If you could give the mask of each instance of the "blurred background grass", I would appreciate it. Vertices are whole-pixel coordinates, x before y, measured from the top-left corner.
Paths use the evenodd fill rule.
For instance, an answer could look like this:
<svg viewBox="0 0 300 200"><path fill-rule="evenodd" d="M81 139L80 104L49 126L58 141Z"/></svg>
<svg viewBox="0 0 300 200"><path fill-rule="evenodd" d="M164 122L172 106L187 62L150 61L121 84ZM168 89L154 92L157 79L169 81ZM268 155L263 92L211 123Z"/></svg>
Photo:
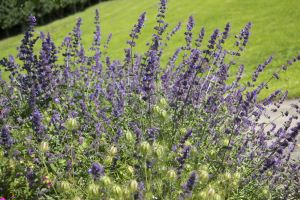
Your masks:
<svg viewBox="0 0 300 200"><path fill-rule="evenodd" d="M231 35L231 40L232 44L234 40L233 36L239 32L247 22L251 21L253 25L249 42L247 49L241 57L237 59L237 64L245 64L245 71L244 80L249 80L252 72L256 67L271 55L273 55L274 59L271 65L267 67L263 74L259 77L258 82L269 79L276 70L289 59L300 53L300 4L299 0L288 0L284 1L280 0L169 0L167 16L166 20L169 24L169 30L173 28L179 21L183 21L184 29L188 16L193 15L196 21L195 34L199 32L203 25L206 30L206 41L215 28L223 29L226 23L230 22L232 26ZM138 17L143 11L147 11L145 26L137 43L136 51L146 50L145 43L150 40L158 7L158 0L113 0L97 4L83 11L62 19L53 22L47 25L35 28L38 31L50 32L57 45L61 44L64 38L72 29L75 24L77 17L81 17L83 21L82 29L83 33L83 39L86 49L90 46L93 38L94 24L93 25L95 8L100 10L102 37L103 42L106 40L109 33L113 34L108 53L113 59L123 59L123 55L132 25L136 23ZM276 89L289 90L289 98L295 98L300 97L300 63L291 66L286 72L281 73L281 78L270 83L269 91L265 91L262 96L265 96ZM17 48L20 44L23 35L20 35L0 41L0 58L10 55L17 55ZM164 61L166 61L176 48L184 43L183 29L174 37L165 51Z"/></svg>

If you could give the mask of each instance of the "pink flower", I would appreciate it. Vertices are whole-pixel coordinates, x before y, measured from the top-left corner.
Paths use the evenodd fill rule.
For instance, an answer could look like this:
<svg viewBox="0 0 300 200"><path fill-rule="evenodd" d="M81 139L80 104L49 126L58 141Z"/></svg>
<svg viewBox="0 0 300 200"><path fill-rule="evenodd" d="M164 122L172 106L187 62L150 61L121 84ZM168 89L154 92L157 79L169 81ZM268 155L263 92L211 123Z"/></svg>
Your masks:
<svg viewBox="0 0 300 200"><path fill-rule="evenodd" d="M0 197L0 200L7 200L3 197Z"/></svg>

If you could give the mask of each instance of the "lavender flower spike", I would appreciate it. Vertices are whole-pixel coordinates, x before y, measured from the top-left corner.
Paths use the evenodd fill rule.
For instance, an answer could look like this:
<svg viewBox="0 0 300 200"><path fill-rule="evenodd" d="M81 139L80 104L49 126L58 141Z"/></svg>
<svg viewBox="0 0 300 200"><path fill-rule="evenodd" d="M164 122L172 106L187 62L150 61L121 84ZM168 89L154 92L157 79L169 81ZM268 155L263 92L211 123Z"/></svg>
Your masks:
<svg viewBox="0 0 300 200"><path fill-rule="evenodd" d="M134 28L133 28L131 33L130 34L131 40L127 41L128 44L133 47L136 45L134 41L133 40L138 38L138 36L141 32L141 30L144 25L145 18L146 12L143 12L140 16L138 20L138 23L134 25Z"/></svg>
<svg viewBox="0 0 300 200"><path fill-rule="evenodd" d="M104 169L102 165L101 167L101 165L97 163L93 163L91 167L88 171L89 173L93 175L94 179L98 179L102 176L104 175Z"/></svg>

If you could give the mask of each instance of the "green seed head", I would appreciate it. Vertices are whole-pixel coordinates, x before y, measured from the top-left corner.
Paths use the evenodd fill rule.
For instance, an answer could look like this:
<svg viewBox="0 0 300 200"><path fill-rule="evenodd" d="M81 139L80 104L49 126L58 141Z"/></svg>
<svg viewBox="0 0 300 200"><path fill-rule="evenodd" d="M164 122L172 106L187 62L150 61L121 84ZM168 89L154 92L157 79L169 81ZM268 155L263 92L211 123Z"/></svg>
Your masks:
<svg viewBox="0 0 300 200"><path fill-rule="evenodd" d="M67 119L67 120L64 124L64 125L67 130L72 130L70 131L78 129L79 125L78 120L77 122L76 118L71 118Z"/></svg>
<svg viewBox="0 0 300 200"><path fill-rule="evenodd" d="M136 180L132 180L131 182L130 180L129 187L130 191L133 192L137 191L138 187L138 182Z"/></svg>
<svg viewBox="0 0 300 200"><path fill-rule="evenodd" d="M134 175L134 168L132 166L128 166L127 169L131 175Z"/></svg>
<svg viewBox="0 0 300 200"><path fill-rule="evenodd" d="M64 191L69 191L71 188L71 184L67 181L64 181L60 182L60 189Z"/></svg>
<svg viewBox="0 0 300 200"><path fill-rule="evenodd" d="M114 146L112 146L109 150L109 154L113 156L117 154L117 148Z"/></svg>
<svg viewBox="0 0 300 200"><path fill-rule="evenodd" d="M207 182L209 179L209 173L205 170L200 170L199 173L199 180L202 182Z"/></svg>
<svg viewBox="0 0 300 200"><path fill-rule="evenodd" d="M131 141L135 138L133 138L133 134L129 131L127 130L125 133L125 138L127 141Z"/></svg>
<svg viewBox="0 0 300 200"><path fill-rule="evenodd" d="M104 176L101 178L101 183L102 181L103 185L107 187L108 186L111 184L111 180L108 176Z"/></svg>
<svg viewBox="0 0 300 200"><path fill-rule="evenodd" d="M176 172L174 172L176 171L172 169L168 171L167 174L167 175L171 181L172 181L176 180L177 176Z"/></svg>
<svg viewBox="0 0 300 200"><path fill-rule="evenodd" d="M46 141L42 142L41 141L40 148L42 152L47 152L49 150L49 146L48 142L44 142Z"/></svg>
<svg viewBox="0 0 300 200"><path fill-rule="evenodd" d="M92 195L97 195L99 192L99 186L93 183L89 185L88 188L88 193Z"/></svg>
<svg viewBox="0 0 300 200"><path fill-rule="evenodd" d="M214 198L216 193L214 188L210 187L209 187L207 191L206 195L209 199L213 199Z"/></svg>
<svg viewBox="0 0 300 200"><path fill-rule="evenodd" d="M146 141L145 141L143 142L142 142L140 146L141 152L142 154L146 155L150 153L151 149L151 148L150 144Z"/></svg>
<svg viewBox="0 0 300 200"><path fill-rule="evenodd" d="M160 103L162 107L166 107L168 104L165 98L161 98L160 101Z"/></svg>
<svg viewBox="0 0 300 200"><path fill-rule="evenodd" d="M113 188L113 193L117 196L119 197L122 196L122 188L120 186L116 185L114 185Z"/></svg>

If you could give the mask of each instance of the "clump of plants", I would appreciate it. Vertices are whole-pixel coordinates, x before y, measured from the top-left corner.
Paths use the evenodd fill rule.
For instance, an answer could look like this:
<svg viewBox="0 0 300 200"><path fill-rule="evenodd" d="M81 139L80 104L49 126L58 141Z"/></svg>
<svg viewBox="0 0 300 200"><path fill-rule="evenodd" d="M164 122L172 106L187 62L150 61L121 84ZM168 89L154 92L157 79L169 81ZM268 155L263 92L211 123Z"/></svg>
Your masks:
<svg viewBox="0 0 300 200"><path fill-rule="evenodd" d="M11 57L1 59L1 67L10 74L8 81L1 80L0 115L1 130L0 137L0 194L7 199L197 199L210 200L233 199L299 199L300 178L299 161L291 159L291 153L295 150L296 138L300 129L300 122L291 127L291 122L297 120L298 116L291 116L285 124L280 125L273 121L266 123L261 120L266 114L266 109L270 108L275 112L287 97L287 93L277 90L264 99L259 98L260 93L287 68L300 59L300 55L283 64L280 69L264 82L257 84L256 80L265 67L271 63L272 56L254 70L252 80L241 82L244 69L243 65L237 66L234 60L243 53L249 39L251 23L247 24L235 37L236 43L229 49L225 44L230 34L230 23L222 30L216 29L210 36L206 36L205 29L201 29L197 35L193 34L195 23L192 15L184 28L185 43L177 49L167 63L162 62L166 45L180 28L181 23L169 31L165 17L167 8L165 0L160 0L157 18L157 23L145 52L136 52L135 47L145 22L146 13L142 13L133 27L123 56L118 60L112 60L106 52L110 38L105 42L100 31L99 14L96 10L94 39L90 48L85 48L81 42L81 19L77 20L76 26L59 47L54 44L50 35L33 31L37 20L33 16L29 17L29 28L22 41L17 58ZM300 113L298 104L290 107ZM209 38L207 43L202 43L205 37ZM39 51L34 50L36 46L40 46ZM232 80L233 70L236 75Z"/></svg>

